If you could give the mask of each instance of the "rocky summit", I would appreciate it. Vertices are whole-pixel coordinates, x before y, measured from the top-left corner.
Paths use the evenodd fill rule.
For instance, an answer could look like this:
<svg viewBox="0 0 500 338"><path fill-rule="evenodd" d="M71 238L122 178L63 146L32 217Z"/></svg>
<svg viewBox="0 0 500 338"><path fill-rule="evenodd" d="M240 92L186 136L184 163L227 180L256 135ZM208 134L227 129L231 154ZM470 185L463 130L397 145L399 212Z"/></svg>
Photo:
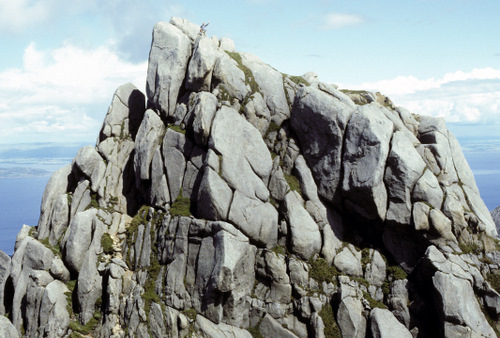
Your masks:
<svg viewBox="0 0 500 338"><path fill-rule="evenodd" d="M337 86L320 82L313 72L298 77L281 73L251 54L236 51L233 41L199 34L200 27L177 17L154 26L145 95L131 84L124 84L115 91L95 146L81 147L71 164L54 173L43 193L39 223L34 227L24 226L17 237L13 257L0 253L0 336L7 337L338 337L494 337L499 334L500 296L500 250L495 223L480 196L474 177L455 137L448 131L443 119L416 115L394 105L390 99L376 92L339 90Z"/></svg>

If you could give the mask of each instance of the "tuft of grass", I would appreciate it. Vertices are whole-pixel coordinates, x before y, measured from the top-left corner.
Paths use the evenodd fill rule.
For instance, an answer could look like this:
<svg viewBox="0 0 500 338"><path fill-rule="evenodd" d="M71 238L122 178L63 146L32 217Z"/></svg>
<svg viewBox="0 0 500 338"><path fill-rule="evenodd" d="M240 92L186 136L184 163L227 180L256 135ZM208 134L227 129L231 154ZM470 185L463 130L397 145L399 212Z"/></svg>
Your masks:
<svg viewBox="0 0 500 338"><path fill-rule="evenodd" d="M249 327L247 330L251 335L254 338L264 338L264 337L260 331L259 327Z"/></svg>
<svg viewBox="0 0 500 338"><path fill-rule="evenodd" d="M196 319L197 313L195 309L193 308L189 308L182 311L182 313L192 321L194 321Z"/></svg>
<svg viewBox="0 0 500 338"><path fill-rule="evenodd" d="M39 242L49 249L55 254L53 255L60 256L61 254L61 250L59 245L51 245L48 238L44 238L46 239L39 239Z"/></svg>
<svg viewBox="0 0 500 338"><path fill-rule="evenodd" d="M285 74L291 81L298 85L301 84L306 85L304 86L309 86L310 84L301 76L294 76Z"/></svg>
<svg viewBox="0 0 500 338"><path fill-rule="evenodd" d="M383 303L374 299L368 292L363 291L363 295L366 300L368 301L371 308L378 308L387 309L387 306Z"/></svg>
<svg viewBox="0 0 500 338"><path fill-rule="evenodd" d="M314 260L312 258L308 260L311 267L309 271L309 277L315 279L320 285L323 281L327 282L331 282L336 283L336 277L340 274L335 267L328 265L325 259L321 258Z"/></svg>
<svg viewBox="0 0 500 338"><path fill-rule="evenodd" d="M371 261L370 254L369 256L370 251L369 248L363 248L361 251L362 257L361 262L363 269L363 271L366 267Z"/></svg>
<svg viewBox="0 0 500 338"><path fill-rule="evenodd" d="M474 254L479 255L481 252L481 248L478 244L474 243L467 244L458 242L460 243L458 244L464 255L465 254Z"/></svg>
<svg viewBox="0 0 500 338"><path fill-rule="evenodd" d="M264 139L271 133L277 131L279 131L281 127L277 124L275 122L271 121L268 128L265 133L264 135Z"/></svg>
<svg viewBox="0 0 500 338"><path fill-rule="evenodd" d="M191 202L189 198L186 198L182 197L182 190L172 205L169 211L172 216L190 216L191 214L190 208L191 206Z"/></svg>
<svg viewBox="0 0 500 338"><path fill-rule="evenodd" d="M340 338L342 337L341 333L334 316L333 310L330 304L326 303L318 314L322 318L324 325L324 334L325 338Z"/></svg>
<svg viewBox="0 0 500 338"><path fill-rule="evenodd" d="M105 254L111 254L114 252L113 241L111 237L108 233L104 233L101 238L101 245Z"/></svg>
<svg viewBox="0 0 500 338"><path fill-rule="evenodd" d="M389 266L387 269L387 274L393 275L392 276L394 280L405 279L407 278L407 274L401 267L397 266Z"/></svg>
<svg viewBox="0 0 500 338"><path fill-rule="evenodd" d="M298 178L293 175L289 175L285 173L284 174L285 180L286 180L290 188L291 189L289 190L296 191L301 195L302 195L300 184Z"/></svg>
<svg viewBox="0 0 500 338"><path fill-rule="evenodd" d="M174 125L170 125L169 127L168 125L168 129L171 129L177 132L184 134L186 133L186 130L183 129L179 126Z"/></svg>
<svg viewBox="0 0 500 338"><path fill-rule="evenodd" d="M486 276L486 278L488 282L491 286L494 289L498 292L500 293L500 275L498 274L488 273Z"/></svg>
<svg viewBox="0 0 500 338"><path fill-rule="evenodd" d="M75 331L84 335L88 335L90 333L95 330L95 329L98 325L102 317L102 315L100 311L96 310L94 313L93 317L84 325L81 324L77 322L72 322L69 324L69 328L73 331Z"/></svg>
<svg viewBox="0 0 500 338"><path fill-rule="evenodd" d="M283 255L286 255L286 249L281 246L277 245L271 250L277 255L279 254Z"/></svg>
<svg viewBox="0 0 500 338"><path fill-rule="evenodd" d="M250 85L251 91L251 93L260 92L260 88L256 82L252 72L250 69L243 64L241 55L239 53L235 52L231 52L225 51L229 56L237 62L238 66L239 69L243 71L245 78L245 84L246 84Z"/></svg>

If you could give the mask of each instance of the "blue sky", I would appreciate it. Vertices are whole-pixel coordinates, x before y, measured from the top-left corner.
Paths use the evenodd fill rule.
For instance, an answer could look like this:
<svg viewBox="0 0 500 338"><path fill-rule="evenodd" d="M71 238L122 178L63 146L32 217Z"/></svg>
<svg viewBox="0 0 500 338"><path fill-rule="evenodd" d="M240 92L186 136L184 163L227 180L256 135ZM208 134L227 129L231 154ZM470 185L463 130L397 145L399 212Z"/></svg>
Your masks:
<svg viewBox="0 0 500 338"><path fill-rule="evenodd" d="M238 50L255 54L281 72L297 75L310 71L316 72L322 82L339 84L341 88L364 89L383 92L396 103L418 114L444 117L452 131L460 138L477 135L486 138L500 138L500 4L499 0L412 0L300 1L288 0L190 1L74 0L70 2L59 0L0 0L0 144L35 142L73 142L94 143L114 91L120 85L129 81L144 89L152 26L159 21L167 21L173 16L180 16L198 24L210 21L207 34L232 38Z"/></svg>

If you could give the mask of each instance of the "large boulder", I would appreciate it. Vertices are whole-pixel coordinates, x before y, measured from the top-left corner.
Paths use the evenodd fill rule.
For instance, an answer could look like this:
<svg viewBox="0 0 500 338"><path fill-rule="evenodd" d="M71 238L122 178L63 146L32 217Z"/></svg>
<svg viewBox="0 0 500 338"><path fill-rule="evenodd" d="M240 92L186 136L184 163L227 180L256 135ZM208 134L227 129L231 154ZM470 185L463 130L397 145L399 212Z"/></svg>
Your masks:
<svg viewBox="0 0 500 338"><path fill-rule="evenodd" d="M178 98L181 92L181 87L184 80L192 48L190 40L180 29L170 23L160 22L155 25L153 32L153 39L149 56L146 89L148 100L160 113L164 119L174 114Z"/></svg>
<svg viewBox="0 0 500 338"><path fill-rule="evenodd" d="M371 333L374 338L397 337L405 338L409 338L413 337L406 327L398 321L394 315L387 309L375 308L370 313L370 325Z"/></svg>
<svg viewBox="0 0 500 338"><path fill-rule="evenodd" d="M122 139L130 137L133 141L143 117L145 110L145 95L137 89L132 83L128 83L119 87L115 92L110 106L103 122L98 141L98 145L108 137L116 137Z"/></svg>
<svg viewBox="0 0 500 338"><path fill-rule="evenodd" d="M312 171L318 186L319 195L329 201L333 201L335 197L340 197L338 188L341 181L342 153L344 138L344 132L350 117L355 109L354 102L344 101L329 93L309 87L301 87L297 93L291 115L291 126L297 135L302 149L303 155ZM344 95L339 92L339 96Z"/></svg>
<svg viewBox="0 0 500 338"><path fill-rule="evenodd" d="M393 124L382 112L371 105L365 105L358 109L352 116L346 129L342 167L343 171L342 188L342 193L345 199L345 204L352 210L367 219L373 219L384 220L386 216L388 195L386 186L384 182L385 165L389 152L390 141L393 133Z"/></svg>

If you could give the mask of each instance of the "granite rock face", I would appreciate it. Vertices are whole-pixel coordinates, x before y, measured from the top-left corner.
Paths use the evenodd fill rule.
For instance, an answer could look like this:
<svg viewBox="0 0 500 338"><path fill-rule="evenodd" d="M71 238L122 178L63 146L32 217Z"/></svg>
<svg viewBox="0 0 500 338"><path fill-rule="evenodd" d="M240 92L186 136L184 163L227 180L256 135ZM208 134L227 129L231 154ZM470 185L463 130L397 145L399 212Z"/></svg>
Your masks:
<svg viewBox="0 0 500 338"><path fill-rule="evenodd" d="M500 299L499 289L500 253L494 219L481 200L474 178L457 142L441 119L414 115L377 93L343 90L320 81L315 73L293 76L280 73L250 53L238 53L232 40L198 35L199 26L179 18L155 25L148 66L146 96L129 83L116 89L95 146L81 148L72 164L54 173L42 196L40 220L36 227L24 226L17 239L13 257L0 253L0 335L8 337L26 336L165 337L296 337L384 337L473 336L494 337L499 331Z"/></svg>

